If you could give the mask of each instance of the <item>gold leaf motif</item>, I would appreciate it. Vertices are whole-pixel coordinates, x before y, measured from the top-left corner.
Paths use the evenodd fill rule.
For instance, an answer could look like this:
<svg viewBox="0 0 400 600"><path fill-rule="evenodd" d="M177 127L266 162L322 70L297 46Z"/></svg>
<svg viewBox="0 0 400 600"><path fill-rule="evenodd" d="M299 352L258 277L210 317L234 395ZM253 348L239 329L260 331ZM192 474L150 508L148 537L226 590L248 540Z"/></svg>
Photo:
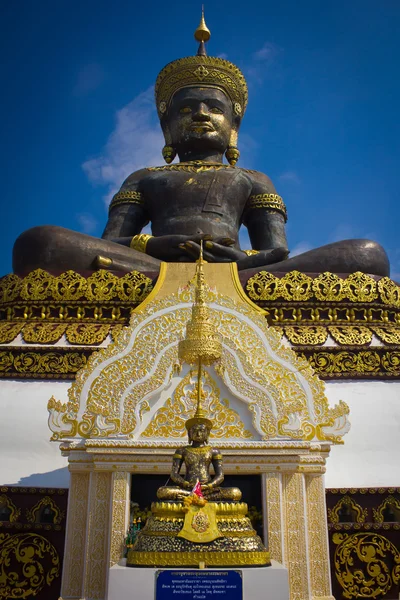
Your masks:
<svg viewBox="0 0 400 600"><path fill-rule="evenodd" d="M13 274L8 274L0 279L0 303L4 303L13 301L17 298L20 293L21 289L21 279L17 275Z"/></svg>
<svg viewBox="0 0 400 600"><path fill-rule="evenodd" d="M363 345L370 344L372 337L372 331L367 327L361 325L359 326L332 326L328 327L329 332L335 341L342 345Z"/></svg>
<svg viewBox="0 0 400 600"><path fill-rule="evenodd" d="M192 370L183 379L177 387L172 398L168 399L163 407L158 410L152 420L143 433L143 437L149 437L182 438L185 434L185 423L193 414L196 408L197 392L197 370ZM210 438L252 438L252 434L245 428L237 412L230 407L227 400L220 400L220 392L216 383L207 371L203 371L202 396L202 405L214 423Z"/></svg>
<svg viewBox="0 0 400 600"><path fill-rule="evenodd" d="M286 274L281 280L281 292L282 296L285 300L302 301L307 300L313 296L312 285L313 279L307 275L304 274L297 271L293 271Z"/></svg>
<svg viewBox="0 0 400 600"><path fill-rule="evenodd" d="M337 545L334 558L335 572L336 577L343 590L343 596L347 598L381 598L387 595L391 588L400 582L400 551L386 538L376 533L359 533L347 534L335 533L332 538L333 543Z"/></svg>
<svg viewBox="0 0 400 600"><path fill-rule="evenodd" d="M1 533L0 538L0 554L2 558L0 597L5 599L12 598L26 599L34 596L38 597L46 585L50 586L53 581L60 576L60 561L59 556L55 548L47 539L40 535L31 533L21 534L23 533L11 534ZM50 568L44 566L50 563Z"/></svg>
<svg viewBox="0 0 400 600"><path fill-rule="evenodd" d="M284 330L286 338L292 343L296 345L298 344L305 345L323 345L327 339L328 335L327 329L322 326L285 326Z"/></svg>
<svg viewBox="0 0 400 600"><path fill-rule="evenodd" d="M149 294L153 287L152 281L141 273L134 270L133 272L129 273L118 279L116 287L118 298L126 302L142 302Z"/></svg>
<svg viewBox="0 0 400 600"><path fill-rule="evenodd" d="M49 273L41 269L36 269L30 273L22 280L21 291L21 297L25 300L46 300L51 295L53 278Z"/></svg>
<svg viewBox="0 0 400 600"><path fill-rule="evenodd" d="M344 284L344 280L334 273L324 272L314 279L313 284L313 290L316 298L321 301L340 301L344 299L346 294L346 289Z"/></svg>
<svg viewBox="0 0 400 600"><path fill-rule="evenodd" d="M395 282L388 277L384 277L378 281L378 289L380 293L380 297L385 304L388 304L393 306L400 307L400 286Z"/></svg>
<svg viewBox="0 0 400 600"><path fill-rule="evenodd" d="M352 302L371 302L378 298L377 284L375 280L370 276L360 272L356 272L349 275L345 281L347 296Z"/></svg>
<svg viewBox="0 0 400 600"><path fill-rule="evenodd" d="M370 374L379 372L381 365L379 353L372 351L359 351L355 352L341 351L334 353L326 352L322 351L313 353L307 357L310 363L316 373L324 375L339 374ZM400 363L400 353L397 353L399 358L397 359ZM398 364L396 369L399 370Z"/></svg>
<svg viewBox="0 0 400 600"><path fill-rule="evenodd" d="M71 270L69 270L53 278L52 295L55 300L62 301L76 301L83 297L85 297L88 289L88 286L86 278L79 274Z"/></svg>
<svg viewBox="0 0 400 600"><path fill-rule="evenodd" d="M246 289L250 298L253 300L275 300L281 296L281 279L265 271L260 271L249 279L246 285Z"/></svg>
<svg viewBox="0 0 400 600"><path fill-rule="evenodd" d="M385 343L390 344L400 344L400 328L398 327L387 325L389 326L370 326L373 331L378 337L380 339Z"/></svg>
<svg viewBox="0 0 400 600"><path fill-rule="evenodd" d="M9 343L17 337L24 325L24 323L2 322L0 324L0 343Z"/></svg>
<svg viewBox="0 0 400 600"><path fill-rule="evenodd" d="M101 324L81 323L83 324L75 324L67 326L66 335L67 341L72 344L87 345L94 345L102 343L108 335L111 325Z"/></svg>
<svg viewBox="0 0 400 600"><path fill-rule="evenodd" d="M66 324L42 323L28 323L24 328L22 334L24 341L28 343L51 344L57 342L65 332Z"/></svg>
<svg viewBox="0 0 400 600"><path fill-rule="evenodd" d="M87 280L88 289L87 294L88 299L93 301L108 302L114 298L114 290L118 282L118 277L106 270L99 270L92 274Z"/></svg>

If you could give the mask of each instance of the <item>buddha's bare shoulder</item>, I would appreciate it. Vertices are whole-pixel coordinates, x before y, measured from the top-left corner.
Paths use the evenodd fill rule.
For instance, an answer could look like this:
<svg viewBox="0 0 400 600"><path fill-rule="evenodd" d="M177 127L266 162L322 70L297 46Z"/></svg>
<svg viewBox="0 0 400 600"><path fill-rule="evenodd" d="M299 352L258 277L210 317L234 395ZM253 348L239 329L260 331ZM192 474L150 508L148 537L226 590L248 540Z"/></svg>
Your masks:
<svg viewBox="0 0 400 600"><path fill-rule="evenodd" d="M253 186L257 188L261 188L267 192L275 193L275 188L270 178L265 174L259 171L236 167L236 169L242 172L251 182Z"/></svg>

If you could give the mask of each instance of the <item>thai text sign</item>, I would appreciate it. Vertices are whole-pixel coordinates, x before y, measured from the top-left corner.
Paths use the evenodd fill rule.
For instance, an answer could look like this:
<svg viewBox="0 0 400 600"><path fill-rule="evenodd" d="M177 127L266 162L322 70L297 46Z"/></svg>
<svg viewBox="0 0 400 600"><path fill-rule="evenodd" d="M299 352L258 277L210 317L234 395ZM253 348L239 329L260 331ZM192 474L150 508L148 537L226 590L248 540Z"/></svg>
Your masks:
<svg viewBox="0 0 400 600"><path fill-rule="evenodd" d="M156 575L156 600L220 600L224 599L235 600L243 600L242 575L240 571L227 570L223 571L200 569L198 570L166 570L158 571Z"/></svg>

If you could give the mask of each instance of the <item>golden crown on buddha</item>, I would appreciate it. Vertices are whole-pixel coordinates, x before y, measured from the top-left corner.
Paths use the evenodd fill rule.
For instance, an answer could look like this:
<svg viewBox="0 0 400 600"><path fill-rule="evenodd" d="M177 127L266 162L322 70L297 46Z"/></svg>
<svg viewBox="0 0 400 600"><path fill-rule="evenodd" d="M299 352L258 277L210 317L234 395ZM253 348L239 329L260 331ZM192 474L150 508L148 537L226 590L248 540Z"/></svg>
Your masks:
<svg viewBox="0 0 400 600"><path fill-rule="evenodd" d="M248 88L244 75L238 67L229 61L222 58L207 56L205 44L210 38L211 34L205 23L203 12L200 23L193 36L200 44L197 55L182 58L172 61L163 68L157 78L155 88L155 95L157 110L161 121L167 112L171 100L176 91L186 87L213 87L221 90L231 99L234 112L238 117L242 117L246 109L248 100Z"/></svg>

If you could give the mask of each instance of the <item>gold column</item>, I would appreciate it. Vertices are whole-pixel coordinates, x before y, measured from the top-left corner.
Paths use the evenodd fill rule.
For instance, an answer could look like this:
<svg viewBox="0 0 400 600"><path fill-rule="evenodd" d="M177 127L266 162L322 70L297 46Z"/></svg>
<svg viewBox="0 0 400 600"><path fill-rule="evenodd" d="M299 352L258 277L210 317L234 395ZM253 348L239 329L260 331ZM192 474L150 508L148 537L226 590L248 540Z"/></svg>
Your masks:
<svg viewBox="0 0 400 600"><path fill-rule="evenodd" d="M308 566L308 545L306 525L306 518L307 516L306 505L305 482L303 473L291 473L289 474L283 474L282 480L284 501L283 505L284 511L284 564L288 568L289 578L290 600L308 600L310 597L310 586Z"/></svg>
<svg viewBox="0 0 400 600"><path fill-rule="evenodd" d="M130 474L125 472L114 472L112 476L112 503L111 526L110 559L110 567L119 562L123 555L124 547L124 543L129 523L130 491Z"/></svg>
<svg viewBox="0 0 400 600"><path fill-rule="evenodd" d="M61 593L61 600L81 599L83 596L83 588L84 566L87 520L90 472L76 472L72 471L70 477L70 486L68 502L68 510L64 559Z"/></svg>
<svg viewBox="0 0 400 600"><path fill-rule="evenodd" d="M112 472L99 472L93 471L90 475L89 506L87 533L86 560L84 578L84 598L88 600L105 600L107 591L107 586L109 563L109 538L111 490Z"/></svg>
<svg viewBox="0 0 400 600"><path fill-rule="evenodd" d="M268 533L268 548L271 558L280 563L284 563L283 554L283 536L282 523L283 519L282 508L282 486L281 475L278 473L265 473L265 486L266 494Z"/></svg>
<svg viewBox="0 0 400 600"><path fill-rule="evenodd" d="M325 489L323 475L321 474L316 475L306 474L307 516L307 522L309 546L309 558L311 590L311 596L313 600L334 600L331 591L331 586L329 556L328 538L325 499Z"/></svg>

